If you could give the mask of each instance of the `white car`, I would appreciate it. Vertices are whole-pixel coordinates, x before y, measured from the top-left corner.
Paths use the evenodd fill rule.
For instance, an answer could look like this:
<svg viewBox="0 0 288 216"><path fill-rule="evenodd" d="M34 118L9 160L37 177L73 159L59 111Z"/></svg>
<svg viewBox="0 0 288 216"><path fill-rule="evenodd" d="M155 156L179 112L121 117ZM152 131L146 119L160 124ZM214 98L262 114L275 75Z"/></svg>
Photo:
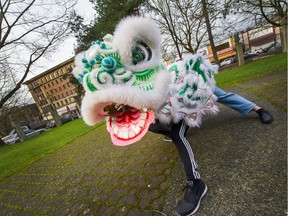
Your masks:
<svg viewBox="0 0 288 216"><path fill-rule="evenodd" d="M7 144L13 144L20 141L20 139L17 133L12 135L4 142Z"/></svg>
<svg viewBox="0 0 288 216"><path fill-rule="evenodd" d="M7 144L13 144L20 141L20 139L18 135L15 130L12 130L9 134L8 136L2 138L3 141ZM38 134L47 130L48 129L41 128L43 129L33 130L29 129L27 126L23 126L21 127L26 136L26 138L29 138Z"/></svg>
<svg viewBox="0 0 288 216"><path fill-rule="evenodd" d="M226 59L220 63L220 66L223 67L224 65L228 65L232 63L233 62L232 58L228 58Z"/></svg>

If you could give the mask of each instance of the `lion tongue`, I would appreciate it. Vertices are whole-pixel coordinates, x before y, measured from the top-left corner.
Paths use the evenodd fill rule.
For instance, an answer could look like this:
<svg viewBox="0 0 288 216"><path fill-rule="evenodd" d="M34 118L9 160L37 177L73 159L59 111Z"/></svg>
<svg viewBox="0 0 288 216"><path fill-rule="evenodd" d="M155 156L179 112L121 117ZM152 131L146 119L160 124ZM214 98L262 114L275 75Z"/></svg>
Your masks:
<svg viewBox="0 0 288 216"><path fill-rule="evenodd" d="M128 124L135 123L135 121L139 118L141 114L140 110L134 109L133 109L123 112L117 114L115 122L120 125L123 124Z"/></svg>

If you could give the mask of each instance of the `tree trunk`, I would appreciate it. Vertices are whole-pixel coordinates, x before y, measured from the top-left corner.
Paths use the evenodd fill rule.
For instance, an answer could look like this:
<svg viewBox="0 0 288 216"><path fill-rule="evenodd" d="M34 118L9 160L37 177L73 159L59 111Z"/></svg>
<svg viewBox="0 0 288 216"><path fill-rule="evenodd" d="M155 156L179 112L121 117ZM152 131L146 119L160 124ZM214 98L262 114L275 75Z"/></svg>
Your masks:
<svg viewBox="0 0 288 216"><path fill-rule="evenodd" d="M4 146L5 144L5 143L1 138L0 140L0 146Z"/></svg>
<svg viewBox="0 0 288 216"><path fill-rule="evenodd" d="M281 36L281 40L283 48L283 52L287 52L287 16L283 16L285 17L282 17L281 22L280 32Z"/></svg>
<svg viewBox="0 0 288 216"><path fill-rule="evenodd" d="M219 62L216 49L215 46L212 33L211 26L208 13L206 0L201 0L202 5L203 13L205 20L207 30L210 44L211 46L212 51L214 60L215 63L219 65Z"/></svg>

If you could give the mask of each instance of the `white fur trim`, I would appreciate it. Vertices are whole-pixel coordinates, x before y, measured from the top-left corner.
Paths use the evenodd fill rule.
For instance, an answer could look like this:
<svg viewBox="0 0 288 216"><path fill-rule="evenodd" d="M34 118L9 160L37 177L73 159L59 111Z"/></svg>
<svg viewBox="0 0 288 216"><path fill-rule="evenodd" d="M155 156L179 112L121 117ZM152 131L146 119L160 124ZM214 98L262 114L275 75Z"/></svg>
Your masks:
<svg viewBox="0 0 288 216"><path fill-rule="evenodd" d="M121 63L128 69L132 71L139 71L151 68L161 63L161 48L160 50L161 38L160 31L154 21L150 19L142 17L127 17L118 24L114 33L113 42L113 46L117 51L121 57ZM150 61L141 63L136 65L131 65L132 59L132 52L133 48L138 41L143 41L148 45L152 52L152 58Z"/></svg>
<svg viewBox="0 0 288 216"><path fill-rule="evenodd" d="M150 108L155 110L159 108L159 106L167 100L167 95L168 87L171 81L170 73L164 70L158 72L155 81L155 89L148 91L142 91L139 87L135 86L117 85L110 86L108 89L104 89L92 92L87 91L82 101L82 105L81 109L84 121L89 125L93 125L99 121L103 120L105 116L105 112L103 110L104 107L112 103L129 105L138 109L146 108Z"/></svg>

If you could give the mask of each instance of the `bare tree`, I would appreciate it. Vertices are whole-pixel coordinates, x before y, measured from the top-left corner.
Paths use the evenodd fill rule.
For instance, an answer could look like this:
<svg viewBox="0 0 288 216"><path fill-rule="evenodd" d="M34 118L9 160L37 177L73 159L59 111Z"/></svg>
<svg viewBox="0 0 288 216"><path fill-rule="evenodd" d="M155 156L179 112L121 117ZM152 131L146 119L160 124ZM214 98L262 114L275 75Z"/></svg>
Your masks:
<svg viewBox="0 0 288 216"><path fill-rule="evenodd" d="M207 5L207 1L205 0L201 0L203 16L205 20L207 32L208 34L209 40L211 47L213 55L214 61L215 63L219 65L219 62L217 53L212 32L212 29L210 20L209 13Z"/></svg>
<svg viewBox="0 0 288 216"><path fill-rule="evenodd" d="M0 0L0 61L2 68L1 67L0 86L0 110L12 98L21 87L34 64L42 57L49 53L53 53L59 45L67 36L69 32L69 17L77 0Z"/></svg>
<svg viewBox="0 0 288 216"><path fill-rule="evenodd" d="M169 0L149 0L149 6L150 12L154 13L154 17L158 23L165 38L163 46L167 50L174 48L181 59L183 51L187 51L191 53L197 52L202 41L206 34L206 30L203 26L204 20L202 15L201 4L197 1L193 0L187 1Z"/></svg>
<svg viewBox="0 0 288 216"><path fill-rule="evenodd" d="M256 24L263 25L264 20L273 26L275 26L280 27L281 31L281 36L283 48L283 52L287 52L287 1L285 0L244 0L242 1L236 1L237 8L241 10L241 12L244 12L248 14L252 14L254 16Z"/></svg>

